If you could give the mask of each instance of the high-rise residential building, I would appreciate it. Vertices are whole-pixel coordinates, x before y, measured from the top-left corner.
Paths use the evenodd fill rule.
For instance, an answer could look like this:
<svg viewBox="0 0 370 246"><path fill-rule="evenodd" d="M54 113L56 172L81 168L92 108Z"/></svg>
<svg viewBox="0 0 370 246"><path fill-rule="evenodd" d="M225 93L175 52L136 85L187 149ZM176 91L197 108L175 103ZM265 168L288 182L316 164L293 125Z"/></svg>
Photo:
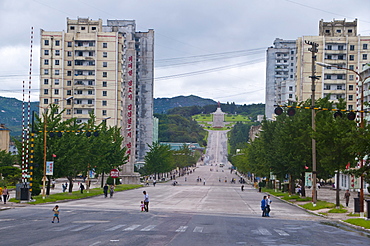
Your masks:
<svg viewBox="0 0 370 246"><path fill-rule="evenodd" d="M369 62L370 56L370 36L362 36L357 33L357 19L351 22L344 20L334 20L329 22L319 21L319 36L304 36L297 39L297 50L296 95L298 101L304 101L311 98L312 93L311 82L311 61L312 53L307 49L312 47L304 42L307 41L318 43L318 52L316 55L316 61L322 63L334 65L330 67L316 66L316 76L321 76L316 81L315 98L322 98L329 95L331 100L335 102L342 97L347 103L347 110L357 109L358 92L357 94L356 74L348 70L360 71L363 65ZM341 69L336 67L342 67L350 70Z"/></svg>
<svg viewBox="0 0 370 246"><path fill-rule="evenodd" d="M275 105L282 105L287 104L291 101L295 101L295 82L296 60L296 40L285 40L277 38L274 42L274 46L269 47L267 50L266 67L266 92L265 115L267 119L272 119L274 114Z"/></svg>
<svg viewBox="0 0 370 246"><path fill-rule="evenodd" d="M79 18L75 20L67 18L67 31L41 31L40 76L40 106L45 108L52 104L58 104L61 110L65 109L63 119L77 118L80 123L86 122L89 118L89 113L93 111L96 117L97 123L106 121L107 125L121 127L129 159L128 163L122 166L123 171L120 175L124 183L138 183L138 177L134 172L134 163L143 161L148 148L147 143L151 144L153 136L153 76L154 54L154 31L150 29L146 32L136 32L135 20L107 20L107 24L103 25L102 20L92 20L88 18Z"/></svg>

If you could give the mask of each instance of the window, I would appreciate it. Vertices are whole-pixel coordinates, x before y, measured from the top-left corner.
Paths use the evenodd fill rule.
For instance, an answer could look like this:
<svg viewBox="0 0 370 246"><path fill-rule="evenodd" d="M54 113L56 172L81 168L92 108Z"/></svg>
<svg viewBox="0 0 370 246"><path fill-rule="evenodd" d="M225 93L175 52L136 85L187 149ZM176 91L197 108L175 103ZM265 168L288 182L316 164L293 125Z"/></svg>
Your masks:
<svg viewBox="0 0 370 246"><path fill-rule="evenodd" d="M94 85L94 81L93 80L89 80L88 83L88 85Z"/></svg>
<svg viewBox="0 0 370 246"><path fill-rule="evenodd" d="M88 90L88 95L93 95L93 91L92 90Z"/></svg>
<svg viewBox="0 0 370 246"><path fill-rule="evenodd" d="M91 27L92 30L96 30L96 27Z"/></svg>
<svg viewBox="0 0 370 246"><path fill-rule="evenodd" d="M55 95L59 95L59 89L54 89L54 93Z"/></svg>
<svg viewBox="0 0 370 246"><path fill-rule="evenodd" d="M368 44L363 44L363 49L366 50L368 49Z"/></svg>
<svg viewBox="0 0 370 246"><path fill-rule="evenodd" d="M49 80L48 79L44 79L44 84L48 84L49 82Z"/></svg>
<svg viewBox="0 0 370 246"><path fill-rule="evenodd" d="M107 96L107 91L103 91L102 94L103 96Z"/></svg>
<svg viewBox="0 0 370 246"><path fill-rule="evenodd" d="M330 33L330 30L325 30L325 33L328 34Z"/></svg>
<svg viewBox="0 0 370 246"><path fill-rule="evenodd" d="M55 60L55 65L59 65L60 61L59 60Z"/></svg>
<svg viewBox="0 0 370 246"><path fill-rule="evenodd" d="M54 79L54 83L55 85L59 85L60 81L59 79Z"/></svg>
<svg viewBox="0 0 370 246"><path fill-rule="evenodd" d="M353 90L354 88L354 86L353 85L349 85L348 89L349 87L349 90Z"/></svg>
<svg viewBox="0 0 370 246"><path fill-rule="evenodd" d="M294 51L291 51L291 54L294 54Z"/></svg>
<svg viewBox="0 0 370 246"><path fill-rule="evenodd" d="M44 40L44 45L49 45L49 40Z"/></svg>
<svg viewBox="0 0 370 246"><path fill-rule="evenodd" d="M49 60L47 59L44 60L44 65L49 65Z"/></svg>
<svg viewBox="0 0 370 246"><path fill-rule="evenodd" d="M59 99L54 99L54 104L59 104Z"/></svg>
<svg viewBox="0 0 370 246"><path fill-rule="evenodd" d="M106 110L102 110L102 115L105 116L107 115L107 111Z"/></svg>
<svg viewBox="0 0 370 246"><path fill-rule="evenodd" d="M93 100L92 99L88 99L87 103L89 104L93 104Z"/></svg>
<svg viewBox="0 0 370 246"><path fill-rule="evenodd" d="M291 63L291 66L293 66L293 63Z"/></svg>
<svg viewBox="0 0 370 246"><path fill-rule="evenodd" d="M338 55L338 60L343 60L344 59L344 55Z"/></svg>
<svg viewBox="0 0 370 246"><path fill-rule="evenodd" d="M60 55L60 50L55 50L55 55L58 56Z"/></svg>
<svg viewBox="0 0 370 246"><path fill-rule="evenodd" d="M334 96L336 96L336 99L340 99L344 97L343 96L342 94L338 94Z"/></svg>
<svg viewBox="0 0 370 246"><path fill-rule="evenodd" d="M48 93L48 89L44 89L44 94L47 95Z"/></svg>
<svg viewBox="0 0 370 246"><path fill-rule="evenodd" d="M94 47L95 46L95 42L91 41L93 42L89 42L89 47Z"/></svg>
<svg viewBox="0 0 370 246"><path fill-rule="evenodd" d="M83 26L82 25L81 30L85 30L87 28Z"/></svg>
<svg viewBox="0 0 370 246"><path fill-rule="evenodd" d="M72 72L71 71L67 71L67 76L72 76Z"/></svg>
<svg viewBox="0 0 370 246"><path fill-rule="evenodd" d="M355 50L355 45L350 45L350 50L353 51Z"/></svg>
<svg viewBox="0 0 370 246"><path fill-rule="evenodd" d="M71 95L71 93L72 95L71 90L67 90L66 94L69 95Z"/></svg>
<svg viewBox="0 0 370 246"><path fill-rule="evenodd" d="M290 78L293 78L293 75L290 75Z"/></svg>
<svg viewBox="0 0 370 246"><path fill-rule="evenodd" d="M353 110L353 105L348 105L348 110Z"/></svg>
<svg viewBox="0 0 370 246"><path fill-rule="evenodd" d="M353 95L348 95L348 100L351 101L353 100Z"/></svg>
<svg viewBox="0 0 370 246"><path fill-rule="evenodd" d="M352 29L348 29L348 33L352 33Z"/></svg>
<svg viewBox="0 0 370 246"><path fill-rule="evenodd" d="M331 79L331 74L327 74L323 77L326 79Z"/></svg>
<svg viewBox="0 0 370 246"><path fill-rule="evenodd" d="M102 78L103 77L107 77L107 72L103 72Z"/></svg>
<svg viewBox="0 0 370 246"><path fill-rule="evenodd" d="M351 80L349 81L354 80L354 75L349 75L349 80Z"/></svg>
<svg viewBox="0 0 370 246"><path fill-rule="evenodd" d="M349 65L349 69L354 70L354 65Z"/></svg>
<svg viewBox="0 0 370 246"><path fill-rule="evenodd" d="M70 47L72 47L72 42L67 42L67 46Z"/></svg>
<svg viewBox="0 0 370 246"><path fill-rule="evenodd" d="M72 61L67 61L67 66L72 66Z"/></svg>
<svg viewBox="0 0 370 246"><path fill-rule="evenodd" d="M289 98L293 98L293 94L289 94Z"/></svg>
<svg viewBox="0 0 370 246"><path fill-rule="evenodd" d="M332 59L332 55L327 55L326 59Z"/></svg>
<svg viewBox="0 0 370 246"><path fill-rule="evenodd" d="M344 50L344 45L338 45L338 50Z"/></svg>
<svg viewBox="0 0 370 246"><path fill-rule="evenodd" d="M75 27L74 26L70 26L70 30L75 30Z"/></svg>
<svg viewBox="0 0 370 246"><path fill-rule="evenodd" d="M71 81L69 79L67 82L67 86L71 86Z"/></svg>
<svg viewBox="0 0 370 246"><path fill-rule="evenodd" d="M332 45L327 45L327 50L332 50Z"/></svg>
<svg viewBox="0 0 370 246"><path fill-rule="evenodd" d="M367 60L367 54L363 54L362 57L363 60Z"/></svg>
<svg viewBox="0 0 370 246"><path fill-rule="evenodd" d="M345 78L344 77L342 74L338 74L337 77L338 80L341 79Z"/></svg>
<svg viewBox="0 0 370 246"><path fill-rule="evenodd" d="M103 67L107 67L107 62L103 62Z"/></svg>
<svg viewBox="0 0 370 246"><path fill-rule="evenodd" d="M80 99L78 99L74 101L76 102L74 103L78 104L82 104L82 100Z"/></svg>
<svg viewBox="0 0 370 246"><path fill-rule="evenodd" d="M90 57L94 56L94 52L93 51L89 51L89 55Z"/></svg>
<svg viewBox="0 0 370 246"><path fill-rule="evenodd" d="M82 90L77 90L77 94L80 95L84 94L83 93Z"/></svg>
<svg viewBox="0 0 370 246"><path fill-rule="evenodd" d="M103 48L107 48L107 43L103 43Z"/></svg>
<svg viewBox="0 0 370 246"><path fill-rule="evenodd" d="M48 99L44 99L44 104L48 104Z"/></svg>
<svg viewBox="0 0 370 246"><path fill-rule="evenodd" d="M82 109L77 109L76 112L76 114L82 114Z"/></svg>
<svg viewBox="0 0 370 246"><path fill-rule="evenodd" d="M68 51L67 54L68 57L71 57L72 56L72 52L70 51Z"/></svg>
<svg viewBox="0 0 370 246"><path fill-rule="evenodd" d="M354 55L349 55L349 60L353 61L354 59Z"/></svg>
<svg viewBox="0 0 370 246"><path fill-rule="evenodd" d="M55 46L60 46L60 40L55 40Z"/></svg>
<svg viewBox="0 0 370 246"><path fill-rule="evenodd" d="M67 115L71 115L71 109L67 109L66 113Z"/></svg>
<svg viewBox="0 0 370 246"><path fill-rule="evenodd" d="M44 55L49 55L49 50L44 50Z"/></svg>
<svg viewBox="0 0 370 246"><path fill-rule="evenodd" d="M61 70L55 70L55 75L59 75L60 71Z"/></svg>
<svg viewBox="0 0 370 246"><path fill-rule="evenodd" d="M93 71L88 71L88 75L95 75L95 71L91 70Z"/></svg>
<svg viewBox="0 0 370 246"><path fill-rule="evenodd" d="M107 56L107 52L103 52L103 57L106 58Z"/></svg>
<svg viewBox="0 0 370 246"><path fill-rule="evenodd" d="M337 33L341 33L341 30L339 29L336 30Z"/></svg>
<svg viewBox="0 0 370 246"><path fill-rule="evenodd" d="M102 106L107 106L107 101L102 101Z"/></svg>
<svg viewBox="0 0 370 246"><path fill-rule="evenodd" d="M324 90L330 90L331 89L330 85L324 85Z"/></svg>
<svg viewBox="0 0 370 246"><path fill-rule="evenodd" d="M44 69L44 75L48 75L49 73L49 69Z"/></svg>
<svg viewBox="0 0 370 246"><path fill-rule="evenodd" d="M337 85L337 90L342 90L342 85Z"/></svg>
<svg viewBox="0 0 370 246"><path fill-rule="evenodd" d="M103 81L102 84L103 87L107 87L107 82L105 81Z"/></svg>

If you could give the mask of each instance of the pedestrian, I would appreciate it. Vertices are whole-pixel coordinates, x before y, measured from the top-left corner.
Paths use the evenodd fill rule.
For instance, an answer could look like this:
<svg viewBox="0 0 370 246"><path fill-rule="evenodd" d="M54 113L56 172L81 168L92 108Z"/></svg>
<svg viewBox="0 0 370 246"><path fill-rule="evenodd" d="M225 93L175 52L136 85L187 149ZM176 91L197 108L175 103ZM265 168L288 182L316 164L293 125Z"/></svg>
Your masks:
<svg viewBox="0 0 370 246"><path fill-rule="evenodd" d="M115 188L114 185L111 185L110 188L110 198L112 198L113 197L114 189Z"/></svg>
<svg viewBox="0 0 370 246"><path fill-rule="evenodd" d="M106 183L103 188L103 190L105 198L107 198L108 192L108 186Z"/></svg>
<svg viewBox="0 0 370 246"><path fill-rule="evenodd" d="M203 180L203 185L207 184L206 183L206 180L204 178Z"/></svg>
<svg viewBox="0 0 370 246"><path fill-rule="evenodd" d="M270 195L267 196L266 205L266 216L269 217L270 217L271 205L272 202L270 198Z"/></svg>
<svg viewBox="0 0 370 246"><path fill-rule="evenodd" d="M241 186L241 191L244 191L244 185Z"/></svg>
<svg viewBox="0 0 370 246"><path fill-rule="evenodd" d="M2 195L4 204L6 204L6 200L7 201L9 196L9 192L6 185L5 187L4 185L4 189L2 191Z"/></svg>
<svg viewBox="0 0 370 246"><path fill-rule="evenodd" d="M2 190L3 190L1 186L0 188L0 201L2 201Z"/></svg>
<svg viewBox="0 0 370 246"><path fill-rule="evenodd" d="M346 207L348 207L349 203L350 195L351 195L348 189L347 188L346 194L345 192L344 197L346 201Z"/></svg>
<svg viewBox="0 0 370 246"><path fill-rule="evenodd" d="M82 182L81 182L80 186L81 194L83 194L83 191L85 188Z"/></svg>
<svg viewBox="0 0 370 246"><path fill-rule="evenodd" d="M64 193L66 190L66 188L64 184L62 182L62 189Z"/></svg>
<svg viewBox="0 0 370 246"><path fill-rule="evenodd" d="M141 210L141 212L145 212L144 209L144 201L141 201L141 206L140 204Z"/></svg>
<svg viewBox="0 0 370 246"><path fill-rule="evenodd" d="M68 187L68 183L66 181L65 186L66 190Z"/></svg>
<svg viewBox="0 0 370 246"><path fill-rule="evenodd" d="M59 223L59 214L60 210L59 212L59 207L57 204L52 210L54 213L53 220L52 218L52 223L54 223L55 217L57 219L57 223Z"/></svg>
<svg viewBox="0 0 370 246"><path fill-rule="evenodd" d="M143 191L144 197L144 208L145 212L149 212L149 196L146 191Z"/></svg>
<svg viewBox="0 0 370 246"><path fill-rule="evenodd" d="M156 182L156 180L153 180L153 185L155 188Z"/></svg>
<svg viewBox="0 0 370 246"><path fill-rule="evenodd" d="M263 195L263 199L261 201L262 217L266 217L266 198L268 197L264 196Z"/></svg>

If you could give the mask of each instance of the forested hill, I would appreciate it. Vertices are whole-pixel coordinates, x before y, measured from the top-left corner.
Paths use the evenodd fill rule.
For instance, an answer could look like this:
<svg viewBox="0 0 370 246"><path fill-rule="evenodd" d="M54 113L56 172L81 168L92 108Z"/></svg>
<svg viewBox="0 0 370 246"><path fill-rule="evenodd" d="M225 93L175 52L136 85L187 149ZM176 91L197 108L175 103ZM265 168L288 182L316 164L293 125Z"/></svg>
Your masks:
<svg viewBox="0 0 370 246"><path fill-rule="evenodd" d="M202 107L208 105L217 105L217 102L211 99L207 99L192 95L188 96L179 96L171 98L158 98L154 99L154 113L157 114L165 114L170 109L178 107L198 106Z"/></svg>

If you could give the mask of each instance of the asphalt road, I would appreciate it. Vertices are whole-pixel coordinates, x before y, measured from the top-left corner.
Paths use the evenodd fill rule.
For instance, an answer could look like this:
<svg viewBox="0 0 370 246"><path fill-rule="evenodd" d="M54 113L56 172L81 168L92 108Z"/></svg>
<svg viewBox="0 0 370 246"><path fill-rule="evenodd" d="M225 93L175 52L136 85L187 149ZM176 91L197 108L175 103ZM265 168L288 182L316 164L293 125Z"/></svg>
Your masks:
<svg viewBox="0 0 370 246"><path fill-rule="evenodd" d="M239 179L235 173L231 173L227 166L220 168L213 165L199 166L191 175L176 178L179 186L172 186L170 182L123 192L116 192L112 198L97 197L60 203L60 223L50 223L53 215L52 209L55 204L31 205L0 211L0 245L46 245L80 245L99 246L112 245L157 246L167 245L171 246L244 245L326 245L369 245L370 239L367 235L347 228L343 228L331 221L308 213L299 208L273 198L271 218L261 217L260 201L263 195L247 184L243 192L239 183L234 184L230 183L231 178ZM149 212L140 212L140 203L143 199L143 190L148 192L150 199ZM197 181L198 177L206 180L205 184ZM223 150L218 152L222 156Z"/></svg>

